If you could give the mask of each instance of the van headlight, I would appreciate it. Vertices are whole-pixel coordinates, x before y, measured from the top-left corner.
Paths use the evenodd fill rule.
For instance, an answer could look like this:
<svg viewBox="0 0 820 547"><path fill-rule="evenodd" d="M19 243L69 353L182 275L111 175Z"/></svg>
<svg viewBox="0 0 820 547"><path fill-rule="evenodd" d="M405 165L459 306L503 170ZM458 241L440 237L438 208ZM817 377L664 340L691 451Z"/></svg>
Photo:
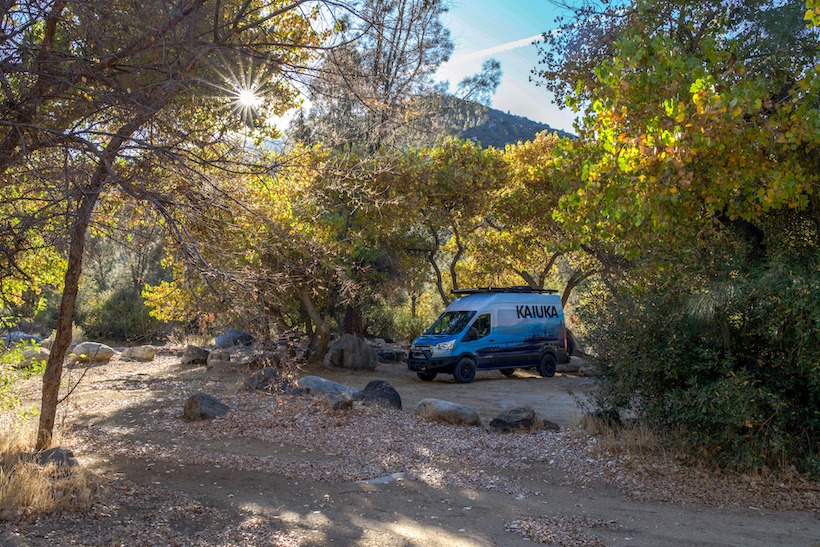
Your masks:
<svg viewBox="0 0 820 547"><path fill-rule="evenodd" d="M449 341L438 343L435 347L435 349L441 351L446 351L451 350L454 346L455 340L451 340Z"/></svg>

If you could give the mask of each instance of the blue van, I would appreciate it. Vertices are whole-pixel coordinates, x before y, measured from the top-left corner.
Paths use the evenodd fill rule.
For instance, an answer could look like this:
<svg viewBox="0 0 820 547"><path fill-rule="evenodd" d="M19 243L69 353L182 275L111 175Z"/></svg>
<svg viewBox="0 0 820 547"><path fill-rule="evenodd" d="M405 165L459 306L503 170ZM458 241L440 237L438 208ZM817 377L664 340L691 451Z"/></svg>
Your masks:
<svg viewBox="0 0 820 547"><path fill-rule="evenodd" d="M461 297L454 301L420 337L414 340L408 359L408 368L424 381L431 381L440 373L452 374L459 383L471 383L477 370L499 370L508 377L518 368L535 368L543 377L553 377L558 363L568 363L566 331L561 301L555 291L532 289L528 287L467 289L453 292Z"/></svg>

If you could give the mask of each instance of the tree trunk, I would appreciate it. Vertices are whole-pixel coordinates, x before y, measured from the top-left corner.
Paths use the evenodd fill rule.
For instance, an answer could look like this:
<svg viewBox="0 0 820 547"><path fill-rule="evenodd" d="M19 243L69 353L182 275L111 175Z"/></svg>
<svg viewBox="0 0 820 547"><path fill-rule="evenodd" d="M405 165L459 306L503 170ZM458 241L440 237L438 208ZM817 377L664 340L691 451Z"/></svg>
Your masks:
<svg viewBox="0 0 820 547"><path fill-rule="evenodd" d="M319 341L317 349L309 359L309 361L319 362L323 361L329 345L329 331L326 323L322 318L316 309L310 297L307 287L303 287L300 296L303 304L308 315L315 326L315 331L318 337Z"/></svg>
<svg viewBox="0 0 820 547"><path fill-rule="evenodd" d="M67 269L58 314L54 342L51 348L43 378L41 409L35 449L39 451L50 448L52 439L64 360L71 342L74 311L81 273L85 238L92 214L105 178L99 170L97 179L92 190L84 194L70 230L70 240Z"/></svg>
<svg viewBox="0 0 820 547"><path fill-rule="evenodd" d="M360 304L348 304L346 308L344 320L344 333L348 334L352 334L360 338L364 338L365 333L362 310Z"/></svg>
<svg viewBox="0 0 820 547"><path fill-rule="evenodd" d="M435 251L431 251L428 255L428 260L432 267L435 273L436 277L436 288L439 295L445 307L450 304L450 300L446 294L443 284L443 280L440 268L439 267L435 260Z"/></svg>
<svg viewBox="0 0 820 547"><path fill-rule="evenodd" d="M69 233L69 249L67 267L58 315L54 342L44 371L40 417L35 448L38 452L51 446L64 359L71 342L74 312L81 274L86 233L101 192L109 179L111 165L127 138L131 135L151 117L150 109L136 117L122 127L111 139L103 154L98 157L97 166L87 186L81 187L82 197Z"/></svg>
<svg viewBox="0 0 820 547"><path fill-rule="evenodd" d="M584 281L597 273L595 270L585 273L580 270L575 270L568 280L561 298L562 304L565 307L568 300L573 290Z"/></svg>

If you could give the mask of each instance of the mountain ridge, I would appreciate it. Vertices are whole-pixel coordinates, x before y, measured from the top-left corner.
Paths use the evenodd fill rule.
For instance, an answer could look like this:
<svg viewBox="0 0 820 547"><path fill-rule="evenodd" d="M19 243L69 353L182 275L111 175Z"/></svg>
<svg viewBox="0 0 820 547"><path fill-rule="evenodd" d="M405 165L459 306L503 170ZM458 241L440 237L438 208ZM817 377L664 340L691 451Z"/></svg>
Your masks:
<svg viewBox="0 0 820 547"><path fill-rule="evenodd" d="M471 140L479 143L484 147L504 148L508 144L514 144L520 141L528 141L533 140L536 134L543 131L555 132L564 137L575 137L571 133L553 128L547 124L531 120L525 117L512 114L488 107L481 123L460 131L458 137Z"/></svg>

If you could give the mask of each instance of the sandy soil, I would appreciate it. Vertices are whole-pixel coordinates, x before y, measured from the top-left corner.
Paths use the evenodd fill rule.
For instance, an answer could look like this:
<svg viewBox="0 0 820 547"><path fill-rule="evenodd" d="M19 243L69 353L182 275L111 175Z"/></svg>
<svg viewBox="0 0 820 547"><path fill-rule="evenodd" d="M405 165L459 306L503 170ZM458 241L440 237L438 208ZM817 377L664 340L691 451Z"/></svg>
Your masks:
<svg viewBox="0 0 820 547"><path fill-rule="evenodd" d="M473 384L459 385L448 376L424 383L402 365L382 364L371 373L324 369L303 371L361 388L373 379L385 379L401 393L403 412L364 408L338 413L307 399L242 392L241 384L250 372L244 368L181 366L178 356L165 354L151 363L112 362L91 368L63 408L66 444L75 450L82 465L94 470L104 484L100 502L86 512L20 520L0 525L0 545L274 545L441 546L531 545L533 540L558 545L820 545L820 504L817 485L774 485L742 477L720 477L610 456L595 449L596 441L565 430L580 412L576 400L592 387L589 379L560 374L548 380L522 371L507 379L498 372L480 372ZM530 405L543 418L561 425L563 432L492 434L481 428L424 423L412 414L415 403L428 396L473 406L486 423L507 407ZM227 402L233 408L227 417L210 422L190 424L179 419L186 397L202 390ZM29 385L27 395L36 398L38 386Z"/></svg>

